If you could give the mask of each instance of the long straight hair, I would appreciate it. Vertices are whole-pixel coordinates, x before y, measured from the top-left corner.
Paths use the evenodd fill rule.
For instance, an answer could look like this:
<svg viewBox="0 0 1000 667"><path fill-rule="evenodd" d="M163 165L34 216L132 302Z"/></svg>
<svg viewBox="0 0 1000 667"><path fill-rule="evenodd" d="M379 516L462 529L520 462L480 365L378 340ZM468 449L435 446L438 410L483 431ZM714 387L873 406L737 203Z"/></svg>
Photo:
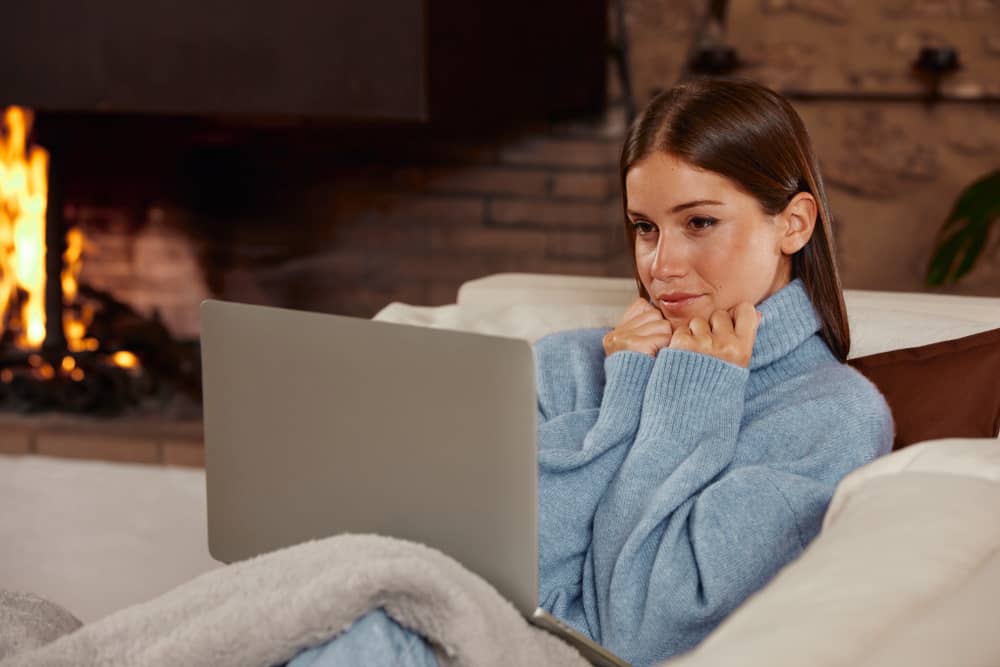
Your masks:
<svg viewBox="0 0 1000 667"><path fill-rule="evenodd" d="M798 192L810 192L817 201L817 218L812 236L805 246L792 256L792 278L800 278L821 321L820 335L840 362L846 361L850 347L850 331L833 246L832 219L820 172L805 125L789 102L773 90L754 82L736 78L706 78L689 80L655 96L629 127L621 153L620 170L625 228L640 296L650 298L639 277L635 259L635 231L628 218L625 179L630 167L655 152L664 151L694 166L725 176L755 198L767 216L782 212Z"/></svg>

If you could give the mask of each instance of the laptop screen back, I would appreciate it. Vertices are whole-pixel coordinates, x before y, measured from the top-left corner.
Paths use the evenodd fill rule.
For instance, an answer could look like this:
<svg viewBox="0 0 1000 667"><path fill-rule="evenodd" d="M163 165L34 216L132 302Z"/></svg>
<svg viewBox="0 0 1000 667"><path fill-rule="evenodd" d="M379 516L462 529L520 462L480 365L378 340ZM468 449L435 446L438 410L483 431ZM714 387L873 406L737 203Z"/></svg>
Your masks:
<svg viewBox="0 0 1000 667"><path fill-rule="evenodd" d="M537 603L537 516L534 361L530 345L522 340L210 300L202 303L201 318L209 548L214 558L228 563L307 540L342 533L375 533L416 541L443 551L490 582L526 616Z"/></svg>

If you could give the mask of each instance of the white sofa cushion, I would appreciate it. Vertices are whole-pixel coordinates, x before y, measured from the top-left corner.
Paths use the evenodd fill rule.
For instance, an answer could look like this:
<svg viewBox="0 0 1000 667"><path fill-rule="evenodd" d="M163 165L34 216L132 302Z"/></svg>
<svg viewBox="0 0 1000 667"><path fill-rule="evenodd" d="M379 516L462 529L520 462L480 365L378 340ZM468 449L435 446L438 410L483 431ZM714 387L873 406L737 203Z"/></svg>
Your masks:
<svg viewBox="0 0 1000 667"><path fill-rule="evenodd" d="M466 282L459 289L456 304L438 307L424 307L392 303L374 317L380 320L525 338L530 342L555 331L577 328L612 326L618 322L625 307L637 296L633 279L533 274L506 273L492 275ZM957 338L1000 327L1000 298L856 290L845 290L845 297L852 334L851 358Z"/></svg>

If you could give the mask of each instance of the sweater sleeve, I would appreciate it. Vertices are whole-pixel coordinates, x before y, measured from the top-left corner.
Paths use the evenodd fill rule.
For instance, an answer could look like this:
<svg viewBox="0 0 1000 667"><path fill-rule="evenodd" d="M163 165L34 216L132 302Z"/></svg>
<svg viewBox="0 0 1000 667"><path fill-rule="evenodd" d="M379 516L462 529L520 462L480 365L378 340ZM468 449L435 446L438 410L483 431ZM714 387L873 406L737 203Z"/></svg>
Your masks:
<svg viewBox="0 0 1000 667"><path fill-rule="evenodd" d="M839 476L808 474L809 466L798 460L792 465L732 465L742 426L752 431L751 437L763 443L793 429L792 437L810 444L804 451L816 453L843 451L842 442L884 439L884 420L863 418L847 424L834 424L828 405L800 406L793 422L784 413L743 425L744 392L750 371L708 356L676 350L661 350L646 388L637 437L595 510L592 543L586 555L582 588L582 612L597 641L636 665L650 664L693 647L731 611L800 553L817 531Z"/></svg>
<svg viewBox="0 0 1000 667"><path fill-rule="evenodd" d="M543 606L564 617L572 614L562 606L564 602L578 602L584 557L591 542L593 515L600 497L624 458L638 428L642 399L654 362L650 356L634 352L618 352L603 359L604 381L602 392L591 369L574 378L563 374L580 371L585 364L565 364L566 359L553 360L543 346L535 349L539 363L538 456L540 600ZM598 390L599 404L594 408L597 398L585 393Z"/></svg>

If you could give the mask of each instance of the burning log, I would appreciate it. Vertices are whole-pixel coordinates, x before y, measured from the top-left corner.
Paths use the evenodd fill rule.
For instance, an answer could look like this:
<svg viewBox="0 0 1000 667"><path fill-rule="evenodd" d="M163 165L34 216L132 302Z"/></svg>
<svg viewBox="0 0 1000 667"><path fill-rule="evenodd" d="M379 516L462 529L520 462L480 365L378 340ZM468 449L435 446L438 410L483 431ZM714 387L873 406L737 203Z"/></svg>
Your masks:
<svg viewBox="0 0 1000 667"><path fill-rule="evenodd" d="M0 372L0 408L23 413L54 409L70 412L112 416L119 414L128 408L138 404L149 392L149 381L141 368L124 368L114 363L108 355L92 353L64 356L58 367L38 355L31 355L26 363L13 365L6 364Z"/></svg>
<svg viewBox="0 0 1000 667"><path fill-rule="evenodd" d="M196 344L184 344L174 338L155 312L152 317L145 317L109 293L81 283L79 290L81 296L94 302L96 311L100 314L91 325L90 333L110 349L127 350L134 352L147 372L145 379L151 383L150 390L157 391L160 385L166 384L200 402L201 394L200 365L200 350Z"/></svg>
<svg viewBox="0 0 1000 667"><path fill-rule="evenodd" d="M93 365L88 372L84 370L75 377L63 377L55 386L54 396L57 407L65 411L83 413L111 415L119 414L126 408L138 402L140 395L134 382L127 372L115 365Z"/></svg>
<svg viewBox="0 0 1000 667"><path fill-rule="evenodd" d="M77 413L112 416L139 405L146 400L167 401L173 393L180 392L200 402L200 360L197 345L184 345L174 339L158 317L145 317L106 292L80 284L79 295L95 312L88 335L101 342L96 350L55 350L44 348L36 352L8 349L0 354L0 410L31 412L54 409Z"/></svg>
<svg viewBox="0 0 1000 667"><path fill-rule="evenodd" d="M11 381L6 384L8 388L7 397L12 410L19 412L33 412L46 409L50 403L50 397L45 380L32 371L20 369L13 372Z"/></svg>

